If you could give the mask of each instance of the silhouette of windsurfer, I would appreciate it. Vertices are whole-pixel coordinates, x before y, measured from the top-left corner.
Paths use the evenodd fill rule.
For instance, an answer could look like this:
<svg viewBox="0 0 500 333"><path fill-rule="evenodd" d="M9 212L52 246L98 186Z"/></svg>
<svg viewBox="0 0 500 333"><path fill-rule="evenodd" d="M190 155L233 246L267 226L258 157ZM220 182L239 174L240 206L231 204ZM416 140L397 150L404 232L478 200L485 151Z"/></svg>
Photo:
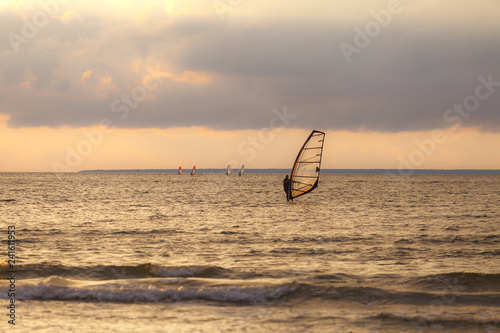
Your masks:
<svg viewBox="0 0 500 333"><path fill-rule="evenodd" d="M291 181L288 177L288 175L287 174L283 180L283 182L284 190L287 196L287 201L293 200L292 196L291 195Z"/></svg>

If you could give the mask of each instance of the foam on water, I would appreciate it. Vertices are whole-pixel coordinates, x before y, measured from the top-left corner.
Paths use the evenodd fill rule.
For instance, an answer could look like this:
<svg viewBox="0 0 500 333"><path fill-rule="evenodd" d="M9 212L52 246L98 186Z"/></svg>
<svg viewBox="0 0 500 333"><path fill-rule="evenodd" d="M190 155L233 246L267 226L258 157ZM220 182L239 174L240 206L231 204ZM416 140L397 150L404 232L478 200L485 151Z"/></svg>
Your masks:
<svg viewBox="0 0 500 333"><path fill-rule="evenodd" d="M296 283L278 284L245 283L239 285L231 281L221 281L216 285L205 285L184 279L165 280L161 279L138 279L99 281L78 281L57 277L52 277L37 281L19 283L17 300L72 301L102 302L137 303L193 301L213 301L225 303L233 303L252 304L278 300L294 292L300 286Z"/></svg>

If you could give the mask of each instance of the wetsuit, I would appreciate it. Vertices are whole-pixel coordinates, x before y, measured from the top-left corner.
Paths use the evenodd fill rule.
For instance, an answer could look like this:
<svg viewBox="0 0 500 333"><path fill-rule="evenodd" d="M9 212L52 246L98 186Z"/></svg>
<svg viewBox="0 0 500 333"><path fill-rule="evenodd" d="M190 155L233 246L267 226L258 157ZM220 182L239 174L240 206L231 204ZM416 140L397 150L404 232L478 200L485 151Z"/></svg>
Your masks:
<svg viewBox="0 0 500 333"><path fill-rule="evenodd" d="M287 196L287 201L292 200L293 202L293 199L291 197L291 182L289 178L285 178L283 181L284 190Z"/></svg>

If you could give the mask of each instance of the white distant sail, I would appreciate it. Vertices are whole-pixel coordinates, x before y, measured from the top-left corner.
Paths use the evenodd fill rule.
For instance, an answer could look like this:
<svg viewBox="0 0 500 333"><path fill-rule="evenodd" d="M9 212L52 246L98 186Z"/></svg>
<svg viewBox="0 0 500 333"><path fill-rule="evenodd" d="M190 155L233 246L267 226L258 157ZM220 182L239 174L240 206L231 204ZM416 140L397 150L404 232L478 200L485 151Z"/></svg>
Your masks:
<svg viewBox="0 0 500 333"><path fill-rule="evenodd" d="M193 168L191 174L191 175L195 175L196 170L196 166L193 166Z"/></svg>
<svg viewBox="0 0 500 333"><path fill-rule="evenodd" d="M183 168L179 167L178 174L181 175L182 175L182 169Z"/></svg>
<svg viewBox="0 0 500 333"><path fill-rule="evenodd" d="M291 198L295 198L304 194L308 193L317 187L319 178L320 170L325 134L324 132L313 130L300 150L293 166L291 176L290 175L291 187L290 191Z"/></svg>
<svg viewBox="0 0 500 333"><path fill-rule="evenodd" d="M229 164L228 163L226 171L226 175L228 175L228 177L231 173L231 168Z"/></svg>
<svg viewBox="0 0 500 333"><path fill-rule="evenodd" d="M241 177L243 175L244 171L244 166L243 164L239 172L239 176Z"/></svg>

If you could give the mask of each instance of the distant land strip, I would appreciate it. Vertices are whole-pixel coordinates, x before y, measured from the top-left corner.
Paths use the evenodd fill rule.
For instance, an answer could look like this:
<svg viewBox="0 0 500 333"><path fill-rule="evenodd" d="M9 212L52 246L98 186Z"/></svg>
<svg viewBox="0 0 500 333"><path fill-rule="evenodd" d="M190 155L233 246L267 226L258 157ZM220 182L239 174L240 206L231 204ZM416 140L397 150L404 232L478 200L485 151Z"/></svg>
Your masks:
<svg viewBox="0 0 500 333"><path fill-rule="evenodd" d="M385 169L322 169L320 173L329 174L399 174L403 175L416 174L494 174L492 175L500 174L500 170L465 169L446 170L438 169L419 169L411 170ZM177 173L179 169L117 169L111 170L98 169L94 170L86 170L78 171L81 173ZM279 173L288 174L291 169L245 169L245 173ZM217 169L205 168L207 169L196 169L196 173L226 173L226 168ZM190 174L191 169L183 169L186 175ZM239 169L234 168L233 173L237 173Z"/></svg>

